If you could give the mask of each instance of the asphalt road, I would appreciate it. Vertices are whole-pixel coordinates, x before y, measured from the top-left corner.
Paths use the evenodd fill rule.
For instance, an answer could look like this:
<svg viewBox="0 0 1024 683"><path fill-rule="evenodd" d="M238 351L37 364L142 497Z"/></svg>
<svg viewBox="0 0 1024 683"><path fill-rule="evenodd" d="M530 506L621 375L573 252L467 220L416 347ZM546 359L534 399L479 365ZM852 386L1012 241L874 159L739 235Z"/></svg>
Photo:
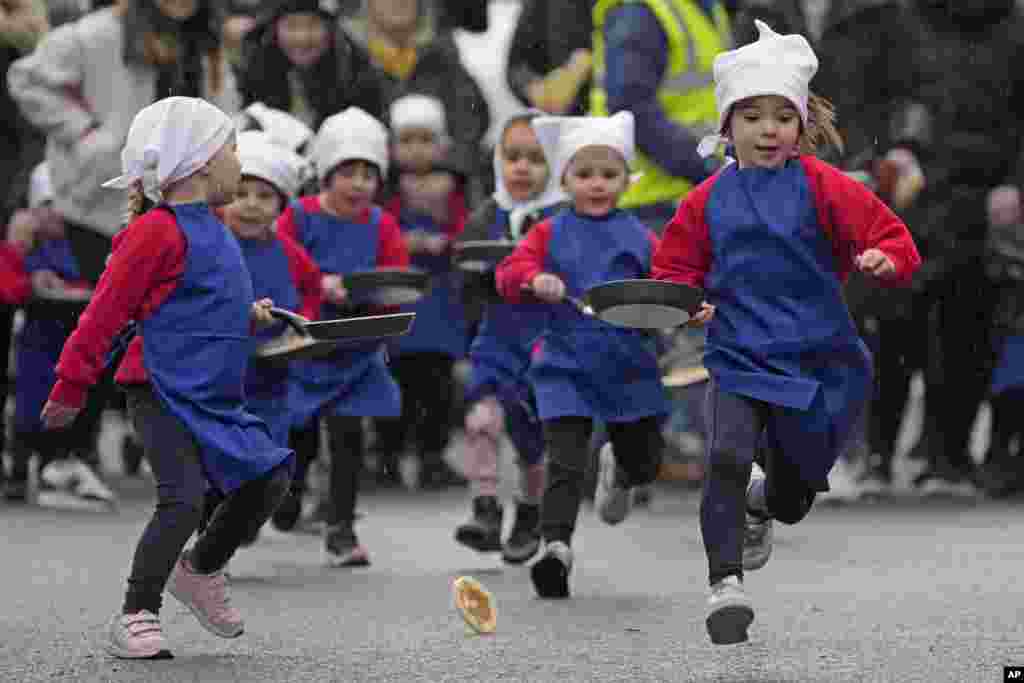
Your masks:
<svg viewBox="0 0 1024 683"><path fill-rule="evenodd" d="M1024 630L1021 626L1024 523L1019 503L902 500L845 507L821 506L800 526L778 528L775 554L767 566L746 579L757 613L749 644L713 647L704 632L705 566L697 522L697 494L674 489L659 490L652 506L615 528L601 526L590 509L583 510L571 601L544 602L534 598L526 569L504 567L496 556L481 557L454 544L451 530L467 513L463 490L439 494L383 492L365 496L360 534L375 564L362 570L330 570L319 565L320 540L310 535L266 532L255 547L243 551L230 563L234 600L247 617L247 634L232 642L208 634L169 596L161 616L176 659L158 662L118 662L100 650L105 625L119 605L132 548L148 514L150 496L145 481L118 482L123 502L118 514L0 505L5 531L2 543L3 609L0 613L0 681L821 681L1001 681L1004 664L1024 664ZM463 573L477 577L497 596L499 626L494 636L468 636L451 602L450 581Z"/></svg>

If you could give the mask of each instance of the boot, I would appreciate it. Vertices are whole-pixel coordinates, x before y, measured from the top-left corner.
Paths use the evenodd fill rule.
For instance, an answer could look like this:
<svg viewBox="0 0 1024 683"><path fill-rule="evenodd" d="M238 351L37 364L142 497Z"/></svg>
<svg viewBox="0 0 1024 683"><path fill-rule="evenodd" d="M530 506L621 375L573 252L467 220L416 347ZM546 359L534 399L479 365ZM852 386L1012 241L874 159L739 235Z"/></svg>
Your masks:
<svg viewBox="0 0 1024 683"><path fill-rule="evenodd" d="M512 529L503 549L503 560L510 564L521 564L526 562L536 554L540 547L540 506L536 504L529 504L518 502L516 508L516 518Z"/></svg>
<svg viewBox="0 0 1024 683"><path fill-rule="evenodd" d="M456 528L455 535L455 540L459 543L480 552L497 552L502 550L501 538L503 511L495 496L481 496L473 499L472 505L473 511L471 519Z"/></svg>

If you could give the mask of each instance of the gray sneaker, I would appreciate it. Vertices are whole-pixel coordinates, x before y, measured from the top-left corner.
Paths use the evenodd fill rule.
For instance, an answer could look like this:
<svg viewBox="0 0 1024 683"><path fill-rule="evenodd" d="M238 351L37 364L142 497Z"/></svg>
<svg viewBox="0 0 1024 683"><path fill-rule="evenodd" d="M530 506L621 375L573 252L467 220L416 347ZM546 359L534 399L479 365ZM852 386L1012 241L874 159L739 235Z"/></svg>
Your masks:
<svg viewBox="0 0 1024 683"><path fill-rule="evenodd" d="M633 502L633 490L625 486L617 465L612 445L608 443L602 447L599 457L599 471L597 485L595 493L595 508L601 520L610 525L619 524L627 518L631 510Z"/></svg>
<svg viewBox="0 0 1024 683"><path fill-rule="evenodd" d="M365 548L361 546L351 524L338 524L340 525L326 527L324 533L324 547L323 554L324 564L329 567L354 567L370 565L369 555Z"/></svg>
<svg viewBox="0 0 1024 683"><path fill-rule="evenodd" d="M773 544L773 534L772 519L759 517L747 512L745 526L743 553L743 567L745 571L752 571L762 568L767 562L771 555ZM755 464L751 476L750 484L748 486L748 497L751 488L755 482L764 478L764 474L760 467Z"/></svg>
<svg viewBox="0 0 1024 683"><path fill-rule="evenodd" d="M722 645L742 643L748 640L748 629L754 618L754 613L751 602L744 589L741 580L735 576L729 576L711 586L711 593L707 602L708 612L706 619L706 627L713 644Z"/></svg>

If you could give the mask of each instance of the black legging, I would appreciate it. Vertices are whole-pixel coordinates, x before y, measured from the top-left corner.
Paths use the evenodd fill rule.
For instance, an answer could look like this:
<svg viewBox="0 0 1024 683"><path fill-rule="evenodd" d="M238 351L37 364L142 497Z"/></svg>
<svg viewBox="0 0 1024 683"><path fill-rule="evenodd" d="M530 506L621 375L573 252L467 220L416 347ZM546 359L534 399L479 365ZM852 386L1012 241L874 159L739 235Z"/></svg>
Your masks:
<svg viewBox="0 0 1024 683"><path fill-rule="evenodd" d="M329 497L330 502L326 522L330 525L354 522L364 456L364 433L361 417L341 416L327 416L326 421L330 454ZM305 480L309 465L319 456L320 434L320 422L315 418L306 428L292 430L290 444L296 453L297 463L292 483L292 491L301 494L306 488Z"/></svg>
<svg viewBox="0 0 1024 683"><path fill-rule="evenodd" d="M446 445L452 425L452 409L454 397L453 357L442 353L423 352L399 356L391 359L389 363L393 375L400 386L402 398L402 415L397 418L378 418L375 425L378 436L378 451L387 455L398 455L404 449L411 431L415 431L417 454L426 460L438 460Z"/></svg>

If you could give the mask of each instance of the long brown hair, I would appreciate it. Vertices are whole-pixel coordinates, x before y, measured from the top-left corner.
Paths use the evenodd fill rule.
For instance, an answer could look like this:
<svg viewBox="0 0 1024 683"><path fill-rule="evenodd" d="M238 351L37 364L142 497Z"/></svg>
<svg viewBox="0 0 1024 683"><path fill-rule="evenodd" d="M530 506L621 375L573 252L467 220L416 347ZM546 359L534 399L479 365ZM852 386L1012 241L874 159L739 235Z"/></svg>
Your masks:
<svg viewBox="0 0 1024 683"><path fill-rule="evenodd" d="M844 142L836 124L836 113L834 104L827 99L811 92L808 101L808 123L800 138L800 151L804 154L816 154L822 144L830 145L842 154L844 147Z"/></svg>

